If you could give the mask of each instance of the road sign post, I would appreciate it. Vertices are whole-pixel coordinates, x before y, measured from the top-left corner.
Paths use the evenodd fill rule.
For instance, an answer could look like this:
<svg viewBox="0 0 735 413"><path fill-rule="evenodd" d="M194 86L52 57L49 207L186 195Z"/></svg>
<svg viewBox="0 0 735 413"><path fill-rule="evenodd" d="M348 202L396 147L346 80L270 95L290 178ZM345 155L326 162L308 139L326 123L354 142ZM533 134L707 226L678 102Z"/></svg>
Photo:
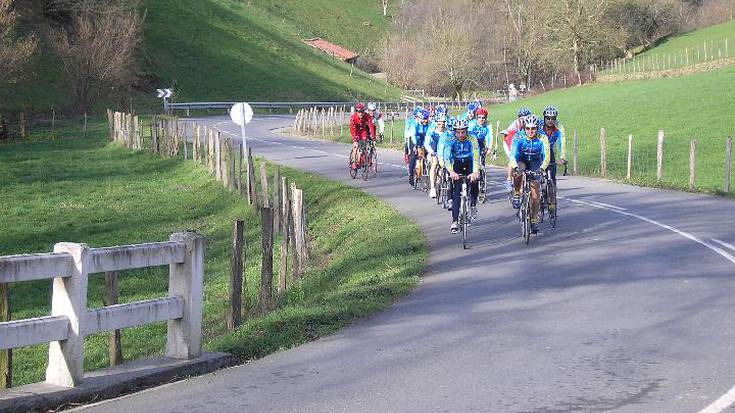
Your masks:
<svg viewBox="0 0 735 413"><path fill-rule="evenodd" d="M164 113L168 113L168 100L173 94L173 90L168 88L166 89L157 89L157 97L163 99L163 103Z"/></svg>
<svg viewBox="0 0 735 413"><path fill-rule="evenodd" d="M233 123L240 126L241 130L242 150L242 159L247 159L247 145L245 125L251 121L253 116L253 112L252 107L247 103L243 102L233 105L230 109L230 116Z"/></svg>

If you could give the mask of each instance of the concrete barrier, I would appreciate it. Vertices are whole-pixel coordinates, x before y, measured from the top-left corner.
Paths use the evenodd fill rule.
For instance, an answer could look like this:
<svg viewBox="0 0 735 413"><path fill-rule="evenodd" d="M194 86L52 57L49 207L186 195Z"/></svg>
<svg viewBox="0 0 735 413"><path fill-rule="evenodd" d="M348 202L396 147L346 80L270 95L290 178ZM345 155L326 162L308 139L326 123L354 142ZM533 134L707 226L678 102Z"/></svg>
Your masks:
<svg viewBox="0 0 735 413"><path fill-rule="evenodd" d="M84 337L96 333L168 320L166 356L178 359L192 359L201 355L201 341L204 239L193 232L174 233L167 242L152 243L104 248L89 248L86 244L70 243L55 244L54 253L18 255L0 257L0 283L19 282L53 278L52 313L48 316L0 323L0 350L46 343L50 343L46 379L47 384L69 388L79 386L83 380ZM87 288L89 275L103 272L150 267L169 264L169 293L167 297L87 310Z"/></svg>

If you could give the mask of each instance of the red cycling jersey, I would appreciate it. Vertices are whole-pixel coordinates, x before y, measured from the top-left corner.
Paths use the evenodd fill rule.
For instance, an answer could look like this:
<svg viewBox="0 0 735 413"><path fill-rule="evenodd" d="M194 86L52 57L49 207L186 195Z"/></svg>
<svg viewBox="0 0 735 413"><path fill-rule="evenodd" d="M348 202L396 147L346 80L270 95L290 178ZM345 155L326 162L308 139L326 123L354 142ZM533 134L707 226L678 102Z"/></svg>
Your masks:
<svg viewBox="0 0 735 413"><path fill-rule="evenodd" d="M372 118L369 114L364 112L361 119L356 111L350 118L350 131L353 143L360 140L364 141L368 139L368 133L370 137L375 137L375 128L373 124Z"/></svg>

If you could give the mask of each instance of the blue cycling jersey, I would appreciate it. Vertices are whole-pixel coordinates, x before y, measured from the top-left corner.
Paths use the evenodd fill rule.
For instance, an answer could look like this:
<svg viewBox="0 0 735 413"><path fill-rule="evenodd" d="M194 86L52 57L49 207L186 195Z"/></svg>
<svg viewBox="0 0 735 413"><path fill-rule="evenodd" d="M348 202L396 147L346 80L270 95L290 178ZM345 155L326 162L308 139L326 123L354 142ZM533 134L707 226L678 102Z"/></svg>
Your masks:
<svg viewBox="0 0 735 413"><path fill-rule="evenodd" d="M408 138L413 145L414 146L424 146L424 142L426 135L428 131L428 124L425 125L420 122L416 122L414 126L409 132Z"/></svg>
<svg viewBox="0 0 735 413"><path fill-rule="evenodd" d="M426 149L429 153L433 155L438 153L438 149L439 142L443 135L449 134L447 131L439 132L435 130L428 130L424 145Z"/></svg>
<svg viewBox="0 0 735 413"><path fill-rule="evenodd" d="M512 167L517 167L519 162L523 162L530 166L545 169L547 168L550 161L550 145L547 136L542 133L537 133L534 138L529 138L525 131L519 131L513 139L511 146L511 151L510 162Z"/></svg>
<svg viewBox="0 0 735 413"><path fill-rule="evenodd" d="M479 173L480 164L479 159L479 146L476 139L468 135L465 140L461 141L458 139L454 139L449 146L449 165L448 169L451 171L454 170L454 163L458 161L472 160L472 173Z"/></svg>
<svg viewBox="0 0 735 413"><path fill-rule="evenodd" d="M451 151L451 145L454 139L454 135L452 133L448 132L441 135L438 142L437 147L437 152L440 158L444 162L449 162Z"/></svg>
<svg viewBox="0 0 735 413"><path fill-rule="evenodd" d="M550 146L552 157L559 156L559 159L566 159L566 135L565 130L562 124L558 122L556 122L555 126L549 129L545 128L543 120L539 120L538 130L545 134L548 138Z"/></svg>
<svg viewBox="0 0 735 413"><path fill-rule="evenodd" d="M491 149L494 137L492 127L487 123L481 126L476 121L472 121L468 129L468 135L475 137L480 145Z"/></svg>

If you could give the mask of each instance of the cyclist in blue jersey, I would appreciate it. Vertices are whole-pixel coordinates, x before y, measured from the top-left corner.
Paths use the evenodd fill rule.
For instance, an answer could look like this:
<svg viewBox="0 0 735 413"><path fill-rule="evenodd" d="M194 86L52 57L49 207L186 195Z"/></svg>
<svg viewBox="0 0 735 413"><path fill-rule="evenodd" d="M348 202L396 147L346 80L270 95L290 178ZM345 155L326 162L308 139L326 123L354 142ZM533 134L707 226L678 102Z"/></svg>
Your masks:
<svg viewBox="0 0 735 413"><path fill-rule="evenodd" d="M523 129L524 125L525 117L532 114L530 109L522 107L517 110L517 117L505 130L498 132L502 137L503 148L507 158L510 159L512 142L514 137L517 132ZM512 189L512 177L513 169L509 161L507 169L507 176L505 184L505 188L510 192Z"/></svg>
<svg viewBox="0 0 735 413"><path fill-rule="evenodd" d="M412 116L406 119L404 127L404 161L407 165L409 160L409 155L408 144L409 136L412 134L416 124L419 123L419 119L421 111L423 110L421 106L416 106L412 112Z"/></svg>
<svg viewBox="0 0 735 413"><path fill-rule="evenodd" d="M437 145L437 150L440 168L448 170L449 160L451 152L451 145L455 138L454 135L454 125L456 121L456 117L450 116L447 119L447 133L441 136ZM449 179L448 186L448 194L452 193L452 181ZM447 204L447 209L451 210L451 205L452 201L450 195Z"/></svg>
<svg viewBox="0 0 735 413"><path fill-rule="evenodd" d="M427 110L422 110L418 115L419 120L407 134L406 151L408 155L409 181L410 186L415 189L414 187L415 181L415 172L416 162L421 154L423 153L424 142L428 129L430 115Z"/></svg>
<svg viewBox="0 0 735 413"><path fill-rule="evenodd" d="M484 108L481 107L475 111L475 118L468 127L468 131L469 135L475 137L477 140L480 148L481 158L481 165L485 166L485 157L487 150L493 146L494 138L492 127L487 121L488 115L488 111Z"/></svg>
<svg viewBox="0 0 735 413"><path fill-rule="evenodd" d="M511 147L511 152L510 163L513 168L522 171L534 171L543 174L548 166L550 161L550 147L548 139L544 134L538 132L538 118L533 115L528 115L524 121L524 129L515 134ZM531 215L532 233L538 233L539 189L540 176L537 176L531 184ZM517 174L514 184L513 195L513 205L516 209L520 207L520 189L522 182L522 174Z"/></svg>
<svg viewBox="0 0 735 413"><path fill-rule="evenodd" d="M430 170L430 198L436 198L436 185L435 187L437 172L439 167L438 144L443 135L449 134L447 133L446 126L447 117L443 114L441 114L436 117L436 126L428 131L424 144L431 167Z"/></svg>
<svg viewBox="0 0 735 413"><path fill-rule="evenodd" d="M481 102L477 101L473 101L468 104L466 112L465 112L458 117L459 119L464 120L469 124L474 118L476 110L482 107Z"/></svg>
<svg viewBox="0 0 735 413"><path fill-rule="evenodd" d="M548 138L551 150L550 156L549 177L556 183L557 164L562 165L566 165L566 134L563 125L557 120L558 114L558 110L552 106L547 106L543 112L543 121L539 121L539 130L543 132Z"/></svg>
<svg viewBox="0 0 735 413"><path fill-rule="evenodd" d="M479 187L478 182L480 166L479 157L479 146L476 139L468 135L467 130L467 122L463 120L457 120L454 125L454 134L455 138L449 147L449 158L448 169L450 174L451 180L455 182L452 189L452 223L449 230L455 235L459 230L459 225L458 221L459 215L461 191L461 185L457 182L460 178L460 174L469 176L470 185L470 211L471 219L476 219L478 214L476 205L479 192Z"/></svg>

